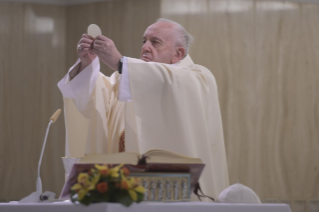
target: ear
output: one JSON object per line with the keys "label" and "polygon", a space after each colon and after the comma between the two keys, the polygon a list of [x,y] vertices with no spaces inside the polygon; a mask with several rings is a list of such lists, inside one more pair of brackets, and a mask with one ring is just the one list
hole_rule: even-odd
{"label": "ear", "polygon": [[176,47],[175,53],[173,58],[172,59],[172,64],[176,63],[183,59],[185,55],[186,52],[184,48],[182,47]]}

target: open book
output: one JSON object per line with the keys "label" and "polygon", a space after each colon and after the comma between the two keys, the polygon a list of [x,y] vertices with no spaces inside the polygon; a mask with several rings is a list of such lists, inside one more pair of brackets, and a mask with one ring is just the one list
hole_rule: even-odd
{"label": "open book", "polygon": [[132,152],[126,152],[110,154],[88,154],[83,157],[80,161],[80,163],[75,163],[73,166],[67,181],[64,186],[61,194],[60,199],[65,199],[69,198],[70,190],[71,186],[76,183],[78,174],[82,172],[89,170],[94,167],[94,164],[104,164],[115,165],[124,163],[126,168],[128,168],[131,173],[145,173],[145,177],[149,173],[164,173],[168,174],[172,173],[188,173],[190,176],[190,182],[191,192],[194,189],[205,166],[201,159],[189,157],[165,150],[159,149],[153,149],[148,151],[142,155],[138,153]]}
{"label": "open book", "polygon": [[80,163],[99,163],[118,164],[125,163],[123,164],[139,165],[153,163],[161,163],[184,164],[202,164],[202,159],[189,157],[179,154],[165,150],[159,149],[151,149],[142,155],[138,153],[134,152],[126,152],[110,154],[88,154],[83,157],[80,161]]}

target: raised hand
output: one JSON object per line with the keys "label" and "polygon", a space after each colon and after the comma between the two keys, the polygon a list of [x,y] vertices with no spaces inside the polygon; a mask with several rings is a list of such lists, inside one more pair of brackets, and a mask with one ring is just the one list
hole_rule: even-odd
{"label": "raised hand", "polygon": [[99,59],[115,71],[117,71],[119,67],[119,62],[122,57],[122,56],[118,50],[117,49],[113,41],[110,39],[102,35],[100,35],[96,37],[93,44],[93,48],[92,52],[99,57]]}
{"label": "raised hand", "polygon": [[96,57],[96,55],[92,52],[94,39],[90,36],[86,34],[83,34],[77,46],[77,52],[79,57],[81,61],[81,65],[80,70],[81,71],[91,63]]}

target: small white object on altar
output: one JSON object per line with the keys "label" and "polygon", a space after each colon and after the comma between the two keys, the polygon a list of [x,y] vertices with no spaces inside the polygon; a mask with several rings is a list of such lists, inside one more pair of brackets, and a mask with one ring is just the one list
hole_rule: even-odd
{"label": "small white object on altar", "polygon": [[257,203],[261,204],[260,198],[258,196],[253,190],[248,187],[243,185],[239,183],[237,183],[228,187],[221,192],[218,198],[218,201],[224,203]]}

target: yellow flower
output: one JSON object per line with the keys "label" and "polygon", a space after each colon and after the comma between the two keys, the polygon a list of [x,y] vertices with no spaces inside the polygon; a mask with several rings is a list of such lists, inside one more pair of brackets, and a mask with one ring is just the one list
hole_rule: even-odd
{"label": "yellow flower", "polygon": [[101,165],[95,164],[95,167],[99,170],[108,170],[108,169],[107,165]]}
{"label": "yellow flower", "polygon": [[135,201],[137,200],[137,196],[136,192],[132,190],[128,190],[128,192],[132,200]]}
{"label": "yellow flower", "polygon": [[78,199],[81,200],[82,200],[87,193],[91,190],[94,190],[95,188],[95,186],[99,179],[99,174],[95,175],[90,182],[89,177],[90,176],[86,173],[80,173],[78,176],[78,183],[72,186],[71,190],[79,190],[77,191],[78,195]]}
{"label": "yellow flower", "polygon": [[118,173],[120,169],[124,164],[122,164],[120,165],[110,169],[108,173],[111,177],[119,177],[119,173]]}
{"label": "yellow flower", "polygon": [[108,169],[107,165],[98,165],[96,164],[95,166],[99,171],[100,174],[104,176],[107,176],[108,174]]}
{"label": "yellow flower", "polygon": [[145,188],[142,186],[138,185],[136,179],[134,178],[130,178],[126,181],[128,188],[128,192],[132,200],[135,201],[137,200],[137,196],[136,192],[144,194],[143,193],[145,192]]}
{"label": "yellow flower", "polygon": [[145,192],[145,188],[142,186],[138,185],[138,182],[136,178],[130,177],[132,178],[127,178],[125,174],[125,171],[121,170],[120,172],[122,181],[121,182],[121,188],[127,190],[132,200],[135,201],[137,200],[137,196],[136,192],[144,194]]}

